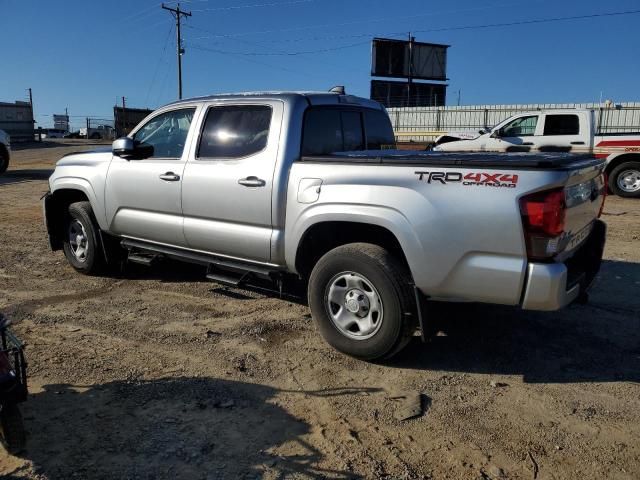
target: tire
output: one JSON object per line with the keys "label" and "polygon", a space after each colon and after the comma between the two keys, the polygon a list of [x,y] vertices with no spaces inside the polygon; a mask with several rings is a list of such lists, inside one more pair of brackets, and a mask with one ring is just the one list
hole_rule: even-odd
{"label": "tire", "polygon": [[26,435],[23,421],[21,413],[17,405],[13,404],[7,404],[2,407],[2,411],[0,413],[0,423],[2,427],[2,433],[8,452],[12,454],[18,453],[24,450],[26,443]]}
{"label": "tire", "polygon": [[1,149],[0,150],[0,174],[3,174],[7,169],[9,165],[9,157],[7,153]]}
{"label": "tire", "polygon": [[99,229],[95,220],[90,203],[86,201],[73,203],[69,205],[64,224],[64,237],[63,250],[68,261],[75,270],[86,275],[94,275],[102,272],[106,266],[99,233]]}
{"label": "tire", "polygon": [[640,161],[630,161],[628,162],[624,162],[614,168],[609,175],[609,189],[615,194],[621,197],[632,198],[640,198]]}
{"label": "tire", "polygon": [[308,300],[313,318],[323,338],[338,351],[363,360],[374,360],[391,357],[401,350],[409,341],[415,329],[415,303],[409,287],[411,282],[410,275],[406,267],[381,246],[365,243],[352,243],[335,248],[324,255],[313,268],[308,284]]}

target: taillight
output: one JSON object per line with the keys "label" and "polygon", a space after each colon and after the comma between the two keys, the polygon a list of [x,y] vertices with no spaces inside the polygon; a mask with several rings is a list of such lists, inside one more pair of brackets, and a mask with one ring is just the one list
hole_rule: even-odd
{"label": "taillight", "polygon": [[559,238],[564,231],[566,210],[565,191],[561,188],[526,195],[520,199],[520,208],[523,224],[528,256],[531,259],[547,259],[554,256],[558,251]]}

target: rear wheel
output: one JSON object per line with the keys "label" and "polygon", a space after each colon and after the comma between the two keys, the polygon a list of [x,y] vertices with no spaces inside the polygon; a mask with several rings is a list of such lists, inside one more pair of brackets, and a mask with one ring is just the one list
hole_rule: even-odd
{"label": "rear wheel", "polygon": [[631,161],[633,162],[625,162],[619,165],[612,170],[609,176],[609,188],[613,193],[622,197],[635,198],[640,196],[640,162]]}
{"label": "rear wheel", "polygon": [[68,209],[68,215],[66,216],[63,248],[66,257],[68,261],[75,270],[88,275],[100,273],[105,266],[105,261],[99,234],[99,230],[92,211],[90,203],[86,201],[72,203]]}
{"label": "rear wheel", "polygon": [[390,357],[402,349],[410,339],[415,328],[414,317],[414,302],[410,293],[410,276],[405,266],[382,247],[365,243],[354,243],[338,247],[325,254],[314,267],[309,280],[308,300],[313,317],[322,336],[331,346],[344,353],[361,359],[372,360]]}

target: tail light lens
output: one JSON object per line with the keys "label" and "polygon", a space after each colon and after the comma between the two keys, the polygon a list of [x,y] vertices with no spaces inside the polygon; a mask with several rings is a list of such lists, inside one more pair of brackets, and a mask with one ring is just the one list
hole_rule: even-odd
{"label": "tail light lens", "polygon": [[520,207],[529,259],[540,260],[549,259],[557,253],[559,240],[564,231],[565,225],[566,204],[564,190],[560,188],[531,194],[520,198]]}

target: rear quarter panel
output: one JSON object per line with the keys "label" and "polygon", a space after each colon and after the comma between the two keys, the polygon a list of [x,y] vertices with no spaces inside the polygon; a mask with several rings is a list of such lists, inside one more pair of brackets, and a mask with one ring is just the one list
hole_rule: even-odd
{"label": "rear quarter panel", "polygon": [[[285,230],[285,260],[289,269],[294,270],[297,246],[307,229],[320,221],[349,221],[375,224],[387,228],[396,236],[407,258],[415,284],[428,296],[438,299],[480,301],[514,305],[519,303],[527,261],[518,202],[520,195],[540,189],[563,185],[567,177],[566,172],[548,172],[537,170],[518,170],[470,168],[334,163],[295,162],[291,170],[287,200],[287,220]],[[457,181],[439,181],[419,172],[448,172],[450,178],[463,178],[469,174],[492,175],[517,175],[516,181],[502,187],[489,186],[481,182]],[[321,179],[320,195],[314,203],[298,202],[298,187],[308,179]]]}

